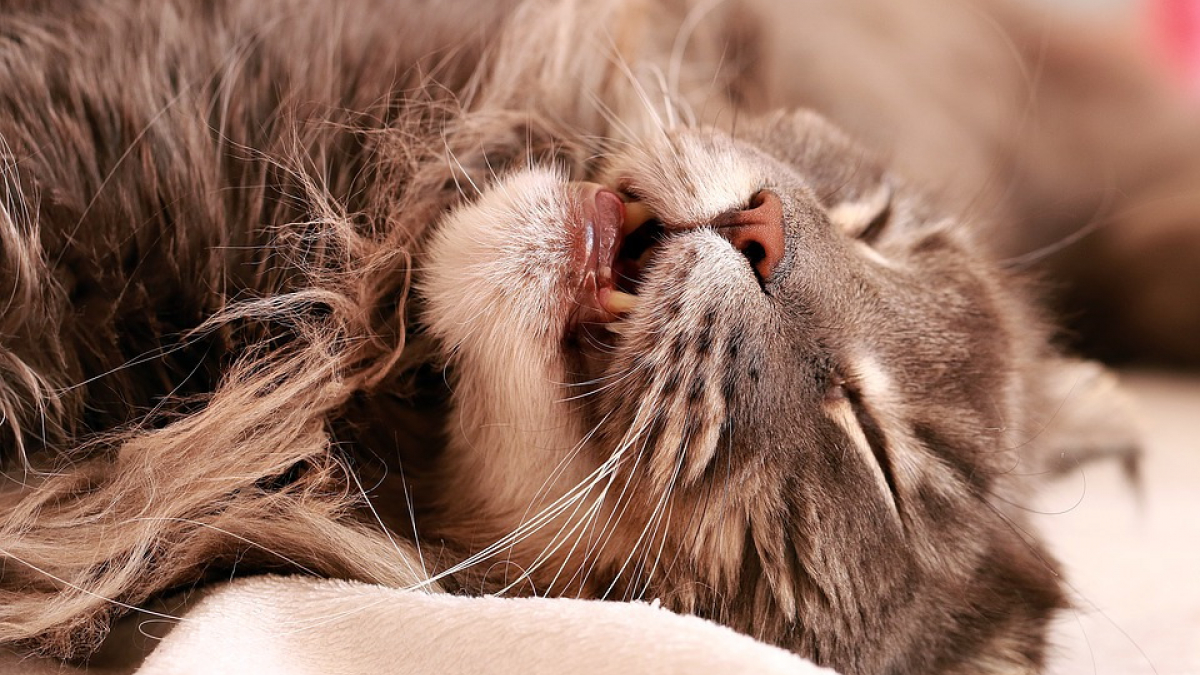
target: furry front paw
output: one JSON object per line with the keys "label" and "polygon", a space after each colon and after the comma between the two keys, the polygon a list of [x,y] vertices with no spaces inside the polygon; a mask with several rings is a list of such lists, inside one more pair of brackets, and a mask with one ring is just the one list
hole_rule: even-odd
{"label": "furry front paw", "polygon": [[531,169],[501,178],[475,201],[450,212],[431,245],[424,292],[430,307],[430,329],[454,352],[480,353],[515,348],[527,358],[552,351],[571,324],[607,319],[612,266],[625,209],[618,195],[593,183],[572,183],[554,169]]}

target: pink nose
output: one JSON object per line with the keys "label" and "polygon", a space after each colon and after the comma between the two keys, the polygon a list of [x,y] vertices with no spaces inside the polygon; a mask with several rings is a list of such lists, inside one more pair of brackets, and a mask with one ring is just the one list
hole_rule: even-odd
{"label": "pink nose", "polygon": [[728,213],[718,217],[710,224],[745,256],[762,280],[768,280],[783,257],[785,248],[782,203],[777,195],[769,191],[760,191],[752,197],[748,209]]}

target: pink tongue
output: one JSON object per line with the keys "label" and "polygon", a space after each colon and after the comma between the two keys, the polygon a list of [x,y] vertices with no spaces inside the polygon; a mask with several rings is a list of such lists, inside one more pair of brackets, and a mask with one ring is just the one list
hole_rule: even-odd
{"label": "pink tongue", "polygon": [[595,196],[597,230],[604,232],[619,232],[624,220],[624,204],[616,193],[606,189],[600,189]]}
{"label": "pink tongue", "polygon": [[620,245],[620,235],[625,217],[625,206],[617,194],[608,189],[599,189],[594,198],[594,213],[590,214],[592,218],[596,240],[596,251],[595,255],[597,278],[600,286],[611,285],[612,274],[611,270]]}

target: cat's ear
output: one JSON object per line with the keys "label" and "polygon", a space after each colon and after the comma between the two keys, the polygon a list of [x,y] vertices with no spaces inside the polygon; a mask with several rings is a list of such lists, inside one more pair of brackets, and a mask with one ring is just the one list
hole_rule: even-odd
{"label": "cat's ear", "polygon": [[1121,462],[1130,478],[1136,481],[1141,450],[1134,406],[1128,395],[1122,390],[1114,373],[1096,362],[1063,358],[1046,359],[1040,370],[1043,404],[1033,444],[1037,447],[1037,461],[1043,471],[1052,474],[1061,474],[1072,470],[1084,463],[1096,460],[1109,459]]}
{"label": "cat's ear", "polygon": [[828,208],[828,217],[833,224],[848,236],[855,239],[871,240],[882,227],[890,216],[892,199],[892,189],[890,183],[882,179],[875,186],[864,189],[860,192],[848,195]]}

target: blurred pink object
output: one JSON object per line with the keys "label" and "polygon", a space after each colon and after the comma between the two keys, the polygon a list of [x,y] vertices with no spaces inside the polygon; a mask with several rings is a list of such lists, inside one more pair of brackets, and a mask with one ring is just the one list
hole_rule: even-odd
{"label": "blurred pink object", "polygon": [[1156,35],[1156,42],[1172,69],[1184,85],[1196,95],[1200,96],[1200,0],[1151,0],[1150,5],[1151,28]]}

